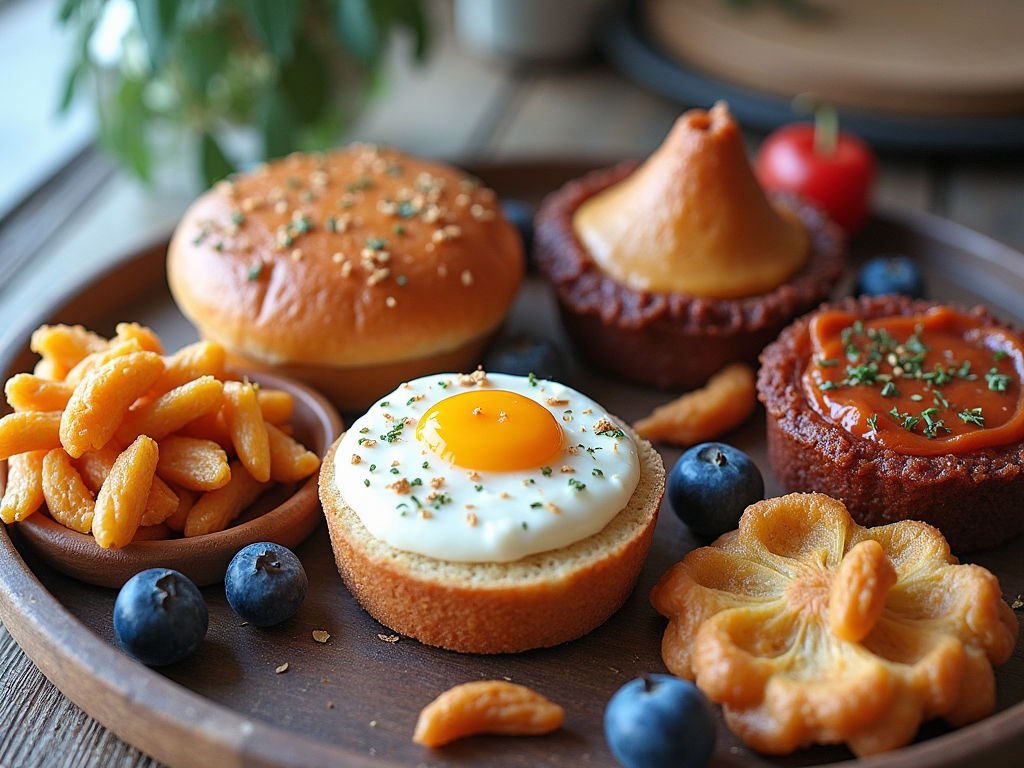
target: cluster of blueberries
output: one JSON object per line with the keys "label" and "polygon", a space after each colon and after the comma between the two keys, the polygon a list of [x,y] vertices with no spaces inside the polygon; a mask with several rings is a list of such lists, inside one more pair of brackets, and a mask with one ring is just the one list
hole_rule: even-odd
{"label": "cluster of blueberries", "polygon": [[[153,568],[138,573],[122,587],[115,602],[113,619],[115,634],[123,650],[142,663],[152,666],[162,666],[182,660],[198,648],[208,630],[208,609],[202,594],[193,582],[180,572],[165,568]],[[230,606],[242,620],[259,627],[271,626],[290,618],[300,607],[306,595],[309,582],[301,562],[289,549],[275,543],[259,542],[247,546],[238,552],[229,564],[225,577],[225,593]]]}

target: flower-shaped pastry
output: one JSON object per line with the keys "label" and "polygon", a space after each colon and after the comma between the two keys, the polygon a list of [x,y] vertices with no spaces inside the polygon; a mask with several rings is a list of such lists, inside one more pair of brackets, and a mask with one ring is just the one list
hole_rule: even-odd
{"label": "flower-shaped pastry", "polygon": [[670,620],[663,642],[663,659],[672,673],[694,681],[713,700],[722,704],[728,726],[756,750],[782,754],[815,743],[845,743],[860,757],[910,743],[920,723],[939,716],[957,727],[989,715],[995,707],[995,681],[992,667],[1008,660],[1019,632],[1015,614],[1002,599],[997,578],[979,565],[959,565],[939,531],[926,524],[910,520],[871,529],[856,525],[841,502],[820,494],[793,494],[756,503],[745,511],[738,530],[722,536],[711,546],[697,549],[668,571],[650,593],[653,606]]}

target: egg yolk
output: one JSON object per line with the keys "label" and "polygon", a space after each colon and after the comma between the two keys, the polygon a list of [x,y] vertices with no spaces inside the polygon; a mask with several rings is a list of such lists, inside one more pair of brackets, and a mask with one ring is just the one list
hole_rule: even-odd
{"label": "egg yolk", "polygon": [[528,397],[504,390],[474,390],[449,397],[435,404],[420,419],[416,428],[416,437],[443,460],[467,469],[504,472],[537,468],[549,460],[562,449],[563,436],[561,427],[549,410]]}

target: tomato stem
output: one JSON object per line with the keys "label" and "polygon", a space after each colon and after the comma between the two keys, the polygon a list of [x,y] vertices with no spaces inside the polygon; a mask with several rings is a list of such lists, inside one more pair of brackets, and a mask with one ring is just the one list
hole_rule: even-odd
{"label": "tomato stem", "polygon": [[838,110],[833,104],[813,93],[803,93],[796,96],[792,102],[792,107],[795,113],[803,115],[813,114],[814,120],[814,150],[817,155],[830,155],[835,152],[838,140],[839,126]]}

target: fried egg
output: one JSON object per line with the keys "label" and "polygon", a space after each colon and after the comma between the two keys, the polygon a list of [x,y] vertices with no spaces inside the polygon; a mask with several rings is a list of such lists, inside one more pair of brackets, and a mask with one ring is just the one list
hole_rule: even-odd
{"label": "fried egg", "polygon": [[561,548],[596,534],[624,508],[640,480],[640,463],[634,442],[597,403],[573,389],[549,380],[478,372],[472,375],[438,374],[408,382],[378,402],[347,431],[335,455],[335,478],[341,495],[373,536],[400,550],[455,562],[511,562],[532,554]]}

